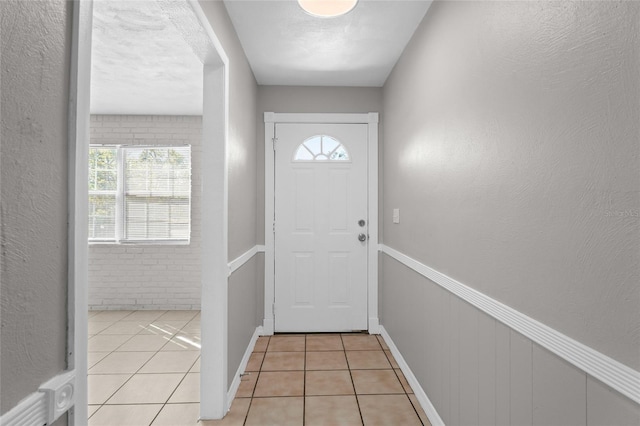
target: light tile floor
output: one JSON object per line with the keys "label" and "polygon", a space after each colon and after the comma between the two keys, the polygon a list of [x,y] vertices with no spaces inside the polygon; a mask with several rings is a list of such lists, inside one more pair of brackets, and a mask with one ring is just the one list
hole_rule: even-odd
{"label": "light tile floor", "polygon": [[[260,337],[251,356],[230,412],[222,421],[201,421],[200,426],[235,425],[243,426],[290,425],[430,425],[410,387],[381,337],[363,334],[308,334]],[[164,425],[171,426],[194,426],[198,424],[199,400],[200,313],[195,311],[91,311],[89,321],[90,337],[89,344],[89,425],[130,426]]]}

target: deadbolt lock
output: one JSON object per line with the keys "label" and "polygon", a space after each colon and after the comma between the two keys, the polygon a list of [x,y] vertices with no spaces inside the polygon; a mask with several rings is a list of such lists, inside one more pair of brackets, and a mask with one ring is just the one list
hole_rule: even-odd
{"label": "deadbolt lock", "polygon": [[360,219],[358,222],[358,224],[360,227],[364,227],[366,223],[366,222],[364,219]]}

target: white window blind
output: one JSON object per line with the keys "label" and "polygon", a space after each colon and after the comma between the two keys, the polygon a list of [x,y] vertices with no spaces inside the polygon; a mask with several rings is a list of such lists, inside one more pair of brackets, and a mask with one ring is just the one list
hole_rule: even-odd
{"label": "white window blind", "polygon": [[148,242],[188,242],[190,237],[191,186],[191,157],[190,146],[120,146],[114,147],[90,146],[90,200],[89,239],[93,242],[143,243]]}

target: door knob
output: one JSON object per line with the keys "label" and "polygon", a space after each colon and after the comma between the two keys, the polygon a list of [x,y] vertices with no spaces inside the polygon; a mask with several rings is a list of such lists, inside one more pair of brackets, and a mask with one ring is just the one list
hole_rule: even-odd
{"label": "door knob", "polygon": [[364,233],[360,233],[358,236],[358,240],[361,242],[362,242],[366,241],[367,237]]}

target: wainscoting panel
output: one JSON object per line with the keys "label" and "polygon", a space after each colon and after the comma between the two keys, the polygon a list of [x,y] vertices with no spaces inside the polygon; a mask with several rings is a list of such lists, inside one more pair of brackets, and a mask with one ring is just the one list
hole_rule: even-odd
{"label": "wainscoting panel", "polygon": [[582,425],[586,424],[586,386],[587,374],[537,345],[533,344],[533,424],[543,424]]}
{"label": "wainscoting panel", "polygon": [[381,297],[381,324],[393,341],[443,422],[452,425],[559,425],[640,425],[640,405],[590,376],[584,371],[484,312],[394,258],[383,254],[380,289]]}

